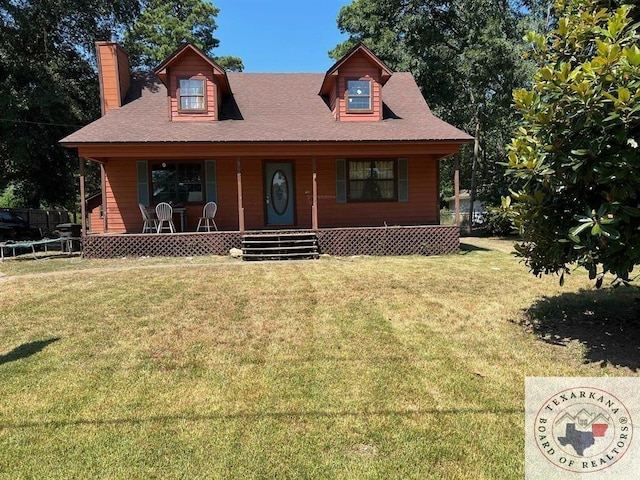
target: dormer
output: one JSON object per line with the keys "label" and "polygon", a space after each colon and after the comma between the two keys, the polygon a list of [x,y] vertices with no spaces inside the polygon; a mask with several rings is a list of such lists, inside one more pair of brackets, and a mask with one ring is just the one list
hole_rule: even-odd
{"label": "dormer", "polygon": [[171,121],[214,121],[218,120],[223,95],[232,94],[225,70],[198,48],[190,43],[184,43],[153,71],[167,88],[168,108]]}
{"label": "dormer", "polygon": [[383,119],[383,111],[382,88],[389,79],[393,73],[390,69],[363,44],[357,44],[327,71],[319,94],[327,100],[333,114],[337,121],[378,121]]}

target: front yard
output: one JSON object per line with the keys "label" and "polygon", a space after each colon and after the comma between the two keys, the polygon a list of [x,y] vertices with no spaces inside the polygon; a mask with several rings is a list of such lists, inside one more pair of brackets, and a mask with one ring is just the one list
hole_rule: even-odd
{"label": "front yard", "polygon": [[246,263],[221,258],[84,260],[77,258],[7,261],[0,265],[0,478],[154,478],[499,479],[524,477],[524,376],[636,376],[640,361],[637,344],[638,288],[594,291],[585,275],[575,272],[560,288],[556,277],[536,279],[509,254],[509,242],[464,238],[461,254],[441,257],[331,258],[299,263]]}

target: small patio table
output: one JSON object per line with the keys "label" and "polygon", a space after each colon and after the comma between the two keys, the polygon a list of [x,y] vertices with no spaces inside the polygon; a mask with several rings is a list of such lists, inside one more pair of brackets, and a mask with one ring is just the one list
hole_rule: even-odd
{"label": "small patio table", "polygon": [[[180,219],[181,233],[186,231],[186,207],[172,207],[172,212],[180,215]],[[147,208],[147,213],[155,218],[156,213],[155,208]]]}
{"label": "small patio table", "polygon": [[181,232],[185,232],[186,230],[186,208],[184,207],[173,207],[173,212],[179,214],[180,218]]}

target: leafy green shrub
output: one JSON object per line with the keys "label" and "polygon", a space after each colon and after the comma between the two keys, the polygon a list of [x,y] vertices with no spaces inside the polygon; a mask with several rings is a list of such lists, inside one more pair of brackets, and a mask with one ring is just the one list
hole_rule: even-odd
{"label": "leafy green shrub", "polygon": [[483,230],[488,234],[494,236],[505,236],[517,234],[517,230],[515,222],[518,213],[511,207],[511,198],[507,196],[508,197],[501,197],[501,205],[493,207],[491,206],[487,207],[487,210],[483,217]]}
{"label": "leafy green shrub", "polygon": [[10,184],[0,195],[0,207],[7,208],[16,208],[21,206],[15,194],[14,187]]}
{"label": "leafy green shrub", "polygon": [[531,33],[527,36],[532,45],[532,54],[540,65],[530,89],[513,92],[515,106],[522,116],[522,121],[508,148],[508,173],[520,186],[514,194],[514,207],[519,210],[518,224],[524,241],[514,248],[535,275],[558,273],[562,281],[574,264],[585,268],[598,287],[605,273],[613,273],[616,284],[634,280],[633,270],[640,262],[640,90],[640,27],[630,5],[615,6],[618,2],[595,2],[591,0],[556,0],[557,28],[546,35]]}

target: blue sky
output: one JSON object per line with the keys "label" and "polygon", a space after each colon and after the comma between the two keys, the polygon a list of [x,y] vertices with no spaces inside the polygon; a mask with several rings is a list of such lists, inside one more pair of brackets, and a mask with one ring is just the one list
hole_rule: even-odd
{"label": "blue sky", "polygon": [[213,0],[214,5],[220,9],[216,22],[218,27],[214,34],[220,41],[220,46],[214,52],[215,56],[233,55],[242,58],[245,66],[245,72],[325,72],[335,62],[327,56],[327,52],[348,37],[339,33],[336,22],[340,7],[350,4],[352,0]]}

